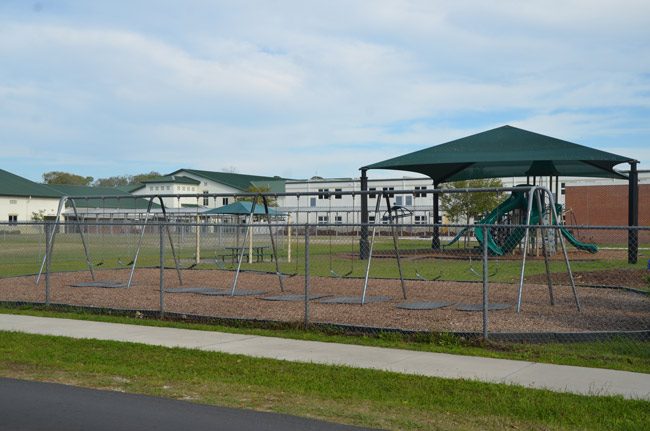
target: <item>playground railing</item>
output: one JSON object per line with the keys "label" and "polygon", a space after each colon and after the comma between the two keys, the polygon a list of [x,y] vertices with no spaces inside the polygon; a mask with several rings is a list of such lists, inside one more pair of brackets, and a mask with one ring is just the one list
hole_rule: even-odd
{"label": "playground railing", "polygon": [[[482,339],[506,343],[618,343],[623,350],[648,352],[650,337],[650,227],[554,225],[536,223],[519,225],[425,224],[383,220],[375,224],[346,223],[331,216],[327,222],[294,224],[281,220],[256,220],[252,223],[163,222],[159,220],[110,222],[0,223],[0,300],[4,304],[38,304],[54,307],[74,307],[114,313],[224,323],[309,327],[332,331],[374,334],[398,333],[433,339],[465,340]],[[634,239],[634,259],[630,258],[630,238]],[[365,226],[369,234],[366,242],[360,234]]]}

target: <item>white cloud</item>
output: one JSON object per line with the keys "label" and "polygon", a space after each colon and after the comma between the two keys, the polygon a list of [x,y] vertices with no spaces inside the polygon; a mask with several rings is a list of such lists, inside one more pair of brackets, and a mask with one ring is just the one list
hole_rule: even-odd
{"label": "white cloud", "polygon": [[109,2],[70,2],[50,13],[47,5],[37,18],[7,11],[0,20],[0,109],[0,146],[20,145],[53,160],[64,153],[81,169],[99,169],[91,162],[99,147],[112,149],[108,161],[104,156],[98,165],[126,166],[130,163],[152,163],[151,169],[175,165],[212,169],[231,165],[271,173],[291,170],[296,175],[355,175],[361,165],[508,123],[564,139],[607,147],[606,138],[629,141],[628,155],[648,141],[647,115],[650,108],[650,56],[648,52],[650,3],[638,1],[498,2],[391,1],[314,3],[284,1],[240,4],[199,1],[150,3],[134,0],[128,4]]}

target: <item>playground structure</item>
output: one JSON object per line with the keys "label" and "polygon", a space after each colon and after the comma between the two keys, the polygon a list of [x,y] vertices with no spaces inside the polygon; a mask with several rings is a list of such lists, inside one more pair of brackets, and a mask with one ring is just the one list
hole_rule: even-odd
{"label": "playground structure", "polygon": [[[426,192],[435,195],[439,193],[497,193],[512,192],[508,198],[472,228],[481,248],[484,243],[488,253],[501,257],[519,247],[526,251],[532,240],[531,232],[536,232],[534,226],[545,227],[539,230],[542,234],[541,246],[546,266],[546,275],[550,301],[554,303],[552,278],[548,263],[552,243],[559,243],[577,309],[581,308],[564,242],[565,238],[580,250],[591,252],[598,251],[596,246],[580,242],[559,224],[558,207],[554,202],[552,193],[543,187],[526,185],[512,188],[446,190]],[[281,257],[276,245],[276,237],[279,231],[272,222],[270,216],[273,209],[269,207],[268,200],[279,195],[250,194],[252,202],[246,209],[245,229],[241,239],[237,228],[236,243],[232,250],[234,277],[230,289],[220,289],[220,294],[233,296],[259,293],[259,291],[238,291],[237,287],[240,274],[248,253],[248,264],[252,263],[254,215],[263,215],[266,219],[270,242],[271,259],[274,263],[273,273],[277,276],[280,292],[284,292],[284,279],[298,274],[297,261],[294,257],[295,267],[291,273],[279,266]],[[412,214],[400,206],[391,205],[391,196],[397,193],[414,193],[418,191],[392,191],[388,192],[377,192],[371,239],[364,264],[363,284],[359,297],[345,297],[340,299],[343,303],[364,304],[386,298],[373,298],[368,295],[376,232],[389,228],[403,300],[408,300],[407,280],[402,267],[402,259],[397,230],[400,226],[400,222]],[[155,199],[160,202],[160,213],[157,218],[162,224],[172,251],[173,263],[181,288],[194,290],[201,289],[215,290],[215,286],[184,286],[181,269],[190,269],[198,264],[200,228],[196,226],[197,243],[196,262],[188,267],[182,268],[171,229],[173,225],[170,221],[162,197],[158,195],[146,196],[148,204],[142,220],[136,225],[139,230],[139,237],[132,259],[126,266],[130,269],[128,282],[96,281],[93,260],[82,229],[78,229],[82,244],[86,263],[91,275],[92,282],[79,285],[91,287],[131,287],[147,225],[152,217],[152,206]],[[79,219],[74,196],[61,199],[58,214],[48,238],[48,244],[36,281],[37,285],[49,258],[53,252],[53,246],[62,209],[67,201],[71,206],[75,220]],[[338,230],[351,227],[340,222],[328,229],[329,247],[329,273],[334,278],[346,278],[354,272],[354,258],[349,259],[351,269],[340,273],[334,270],[333,262],[332,235]],[[517,306],[517,312],[521,309],[527,253],[521,253],[521,262]],[[350,254],[355,252],[355,242],[359,239],[353,226],[351,234],[344,236],[350,240]],[[499,224],[504,220],[512,221],[516,219],[507,215],[514,211],[519,211],[519,224]],[[286,260],[290,263],[292,241],[289,236]],[[224,255],[221,264],[215,255],[214,263],[221,269],[226,269]],[[358,194],[362,201],[369,193],[352,192],[353,200]],[[263,210],[256,211],[257,201],[262,201]],[[291,232],[292,226],[287,222],[283,232]],[[425,279],[416,268],[416,277],[421,280]],[[330,195],[345,194],[351,192],[334,192]],[[290,222],[291,216],[289,211],[285,220]],[[329,298],[329,302],[337,302],[336,298]],[[298,197],[298,212],[300,208],[300,197]],[[113,197],[101,197],[102,201]],[[295,226],[296,234],[300,226]],[[304,226],[303,231],[311,228]],[[562,234],[553,235],[555,231]]]}
{"label": "playground structure", "polygon": [[[521,227],[508,228],[502,221],[506,220],[511,224],[525,224],[527,204],[526,192],[513,191],[511,195],[477,223],[473,230],[474,235],[480,244],[486,241],[490,253],[497,256],[502,256],[513,251],[518,246],[525,235],[525,228]],[[598,253],[598,246],[580,241],[553,217],[552,224],[557,225],[562,236],[574,247],[579,250],[591,253]],[[529,218],[530,224],[534,225],[539,224],[541,218],[548,218],[550,214],[549,207],[543,207],[541,213],[537,206],[533,206]],[[469,228],[464,228],[449,242],[444,246],[451,246],[467,234]],[[480,225],[498,225],[488,230],[485,239]],[[562,208],[561,204],[555,204],[555,214],[562,214]],[[520,223],[511,223],[517,219]],[[530,187],[530,185],[522,185],[522,187]],[[513,218],[512,213],[518,213]],[[493,234],[496,230],[498,235]]]}

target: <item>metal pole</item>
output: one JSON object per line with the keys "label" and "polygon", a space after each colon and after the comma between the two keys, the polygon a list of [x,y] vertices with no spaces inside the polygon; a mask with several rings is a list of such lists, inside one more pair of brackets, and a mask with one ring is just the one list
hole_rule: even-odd
{"label": "metal pole", "polygon": [[529,193],[526,217],[525,234],[522,261],[520,276],[519,290],[518,293],[517,308],[516,310],[518,314],[520,312],[523,290],[524,277],[526,261],[530,232],[530,219],[532,210],[532,206],[537,187],[531,187],[528,193]]}
{"label": "metal pole", "polygon": [[51,254],[46,251],[50,249],[51,239],[49,234],[50,228],[51,230],[50,224],[46,222],[44,228],[45,226],[45,239],[46,243],[45,245],[46,249],[45,274],[45,302],[46,306],[50,306],[50,274],[51,258]]}
{"label": "metal pole", "polygon": [[628,207],[628,226],[632,227],[628,231],[628,264],[636,264],[638,259],[638,229],[634,229],[638,226],[638,214],[639,206],[638,202],[639,198],[638,187],[638,181],[637,162],[635,161],[630,163],[631,168],[629,174]]}
{"label": "metal pole", "polygon": [[127,288],[130,288],[134,274],[134,272],[137,262],[141,248],[146,227],[148,219],[153,202],[153,197],[149,201],[146,213],[145,212],[145,217],[140,234],[140,236],[134,257],[131,265],[132,265],[127,284]]}
{"label": "metal pole", "polygon": [[[433,197],[433,216],[434,220],[432,243],[432,249],[436,250],[440,249],[440,230],[439,226],[440,221],[439,198],[439,194],[434,192]],[[438,189],[438,183],[434,182],[434,189]]]}
{"label": "metal pole", "polygon": [[364,305],[368,284],[370,267],[372,258],[372,254],[376,232],[376,228],[378,220],[377,219],[378,214],[381,201],[381,194],[377,194],[377,200],[375,210],[375,220],[373,225],[372,234],[372,240],[369,245],[369,251],[367,257],[367,263],[364,281],[364,283],[361,301],[361,305]]}
{"label": "metal pole", "polygon": [[483,324],[483,336],[484,340],[488,340],[488,313],[489,307],[488,300],[489,302],[488,287],[488,243],[487,238],[488,232],[488,228],[485,224],[482,228],[484,241],[483,242],[483,252],[482,256],[483,260]]}
{"label": "metal pole", "polygon": [[[92,264],[90,255],[89,254],[87,245],[83,233],[83,229],[80,228],[80,235],[85,255],[87,265],[90,271],[91,275],[93,281],[95,281],[95,276]],[[70,202],[74,211],[76,220],[78,221],[78,213],[74,199],[69,199]],[[97,218],[94,219],[97,220]]]}
{"label": "metal pole", "polygon": [[162,222],[159,226],[159,259],[160,265],[159,277],[160,311],[160,318],[163,319],[165,311],[164,300],[164,267],[165,269],[164,260],[164,232],[163,225]]}
{"label": "metal pole", "polygon": [[[369,217],[368,216],[368,195],[363,193],[360,195],[361,203],[361,211],[360,244],[360,250],[359,255],[361,260],[367,259],[369,255],[368,226]],[[361,191],[364,192],[368,190],[368,184],[367,169],[361,169]]]}
{"label": "metal pole", "polygon": [[68,198],[66,197],[62,197],[59,202],[56,216],[54,221],[54,225],[50,233],[49,248],[46,248],[45,254],[42,261],[35,283],[38,286],[40,279],[46,263],[47,256],[51,253],[53,247],[54,241],[54,236],[58,226],[60,223],[60,218],[64,205]]}
{"label": "metal pole", "polygon": [[[254,196],[251,206],[251,210],[249,216],[249,221],[246,232],[239,255],[238,265],[236,270],[232,288],[231,291],[231,296],[235,296],[234,295],[237,285],[245,250],[244,246],[249,235],[251,230],[253,219],[254,212],[259,194]],[[239,231],[239,224],[237,227],[237,231]],[[239,247],[239,241],[236,246]]]}
{"label": "metal pole", "polygon": [[[398,244],[398,239],[397,234],[393,220],[392,211],[390,203],[390,198],[387,193],[385,196],[389,217],[389,221],[391,228],[393,240],[394,250],[396,254],[397,263],[403,296],[404,299],[408,299],[407,298],[406,288],[401,265],[401,261]],[[397,213],[395,219],[397,221]]]}
{"label": "metal pole", "polygon": [[309,324],[309,308],[310,286],[310,244],[309,225],[306,223],[304,237],[305,235],[305,266],[304,293],[305,297],[304,302],[304,328],[307,329]]}
{"label": "metal pole", "polygon": [[276,245],[273,233],[272,224],[270,218],[268,202],[266,195],[262,195],[263,202],[268,225],[269,229],[269,233],[271,241],[272,247],[273,258],[275,262],[276,273],[278,277],[281,291],[284,292],[284,287],[283,283],[282,274],[280,271],[277,252]]}
{"label": "metal pole", "polygon": [[[546,243],[546,239],[548,238],[549,230],[542,228],[541,236],[542,240],[542,251],[544,255],[545,269],[546,271],[547,283],[549,291],[550,303],[551,305],[555,305],[552,280],[549,263],[547,250]],[[536,193],[536,199],[539,215],[540,213],[539,224],[540,226],[544,226],[544,221],[542,199],[540,196],[540,193]]]}
{"label": "metal pole", "polygon": [[552,196],[550,194],[552,212],[553,217],[558,228],[556,236],[559,236],[561,246],[572,290],[578,311],[581,311],[581,308],[576,289],[575,282],[570,264],[566,247],[562,233],[560,229],[559,220],[558,216]]}
{"label": "metal pole", "polygon": [[[183,285],[183,282],[179,265],[179,262],[176,253],[173,240],[173,236],[170,229],[169,224],[165,224],[170,244],[170,247],[175,265],[176,270],[180,285]],[[166,223],[168,221],[167,216],[166,209],[163,198],[161,196],[157,196],[160,202],[161,207],[163,215],[163,219]]]}

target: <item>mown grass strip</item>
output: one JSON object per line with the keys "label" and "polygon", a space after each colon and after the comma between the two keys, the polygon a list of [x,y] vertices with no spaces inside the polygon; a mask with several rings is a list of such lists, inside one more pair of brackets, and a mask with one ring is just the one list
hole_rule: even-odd
{"label": "mown grass strip", "polygon": [[413,335],[383,332],[370,335],[348,334],[333,329],[300,329],[297,325],[279,324],[273,328],[265,328],[242,321],[240,326],[230,326],[149,319],[115,315],[95,314],[88,312],[77,312],[73,306],[68,310],[55,310],[37,306],[1,306],[0,313],[76,319],[163,327],[236,333],[315,341],[339,343],[466,355],[549,363],[650,373],[650,342],[622,338],[598,342],[533,344],[527,343],[487,343],[474,340],[465,340],[451,334],[441,333],[425,333]]}
{"label": "mown grass strip", "polygon": [[650,417],[650,402],[637,400],[625,400],[619,397],[589,397],[509,386],[457,380],[448,380],[342,367],[295,363],[183,349],[173,349],[135,344],[0,332],[0,372],[3,376],[63,382],[89,387],[95,387],[183,399],[207,403],[295,414],[371,427],[412,430],[419,429],[588,429],[592,430],[643,429]]}

